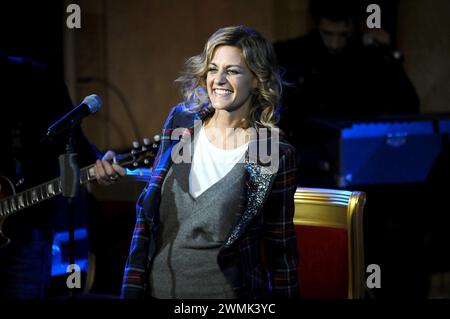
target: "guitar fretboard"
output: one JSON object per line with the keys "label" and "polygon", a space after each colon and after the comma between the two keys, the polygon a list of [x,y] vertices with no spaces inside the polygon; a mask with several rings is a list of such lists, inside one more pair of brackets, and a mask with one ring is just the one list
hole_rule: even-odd
{"label": "guitar fretboard", "polygon": [[[0,200],[0,217],[6,217],[21,210],[29,207],[42,201],[53,197],[62,193],[61,178],[56,178],[52,180],[27,190]],[[91,165],[80,170],[80,183],[83,184],[96,179],[94,165]]]}

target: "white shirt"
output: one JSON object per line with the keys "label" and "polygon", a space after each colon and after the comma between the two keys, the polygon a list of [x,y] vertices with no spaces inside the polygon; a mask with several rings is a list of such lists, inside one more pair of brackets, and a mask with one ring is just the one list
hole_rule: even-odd
{"label": "white shirt", "polygon": [[193,159],[189,176],[189,191],[192,197],[196,198],[230,172],[237,162],[243,159],[248,146],[248,142],[236,148],[230,149],[221,149],[211,143],[206,135],[204,127],[203,125],[200,130],[198,138],[195,142]]}

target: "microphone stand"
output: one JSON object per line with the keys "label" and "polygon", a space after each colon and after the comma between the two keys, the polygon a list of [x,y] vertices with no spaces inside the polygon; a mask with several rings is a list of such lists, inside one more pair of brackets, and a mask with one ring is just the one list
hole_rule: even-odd
{"label": "microphone stand", "polygon": [[[61,193],[67,200],[68,227],[69,235],[69,270],[79,271],[80,269],[75,264],[75,242],[74,199],[79,195],[80,179],[80,170],[77,161],[77,155],[74,151],[76,129],[81,122],[82,118],[90,114],[98,111],[101,106],[102,102],[99,96],[93,94],[86,97],[81,104],[72,110],[47,129],[46,136],[40,141],[50,142],[56,138],[62,137],[62,133],[68,133],[66,139],[65,154],[58,156],[61,181]],[[76,287],[70,287],[68,278],[66,282],[69,293],[69,298],[75,298]],[[74,273],[76,281],[81,281],[81,278],[76,278],[77,275],[81,277],[81,273]]]}
{"label": "microphone stand", "polygon": [[[73,129],[71,129],[67,137],[65,151],[65,153],[59,156],[59,163],[61,180],[62,196],[67,199],[67,214],[68,220],[69,242],[69,265],[75,265],[75,232],[74,209],[74,204],[73,200],[78,196],[80,184],[80,170],[77,161],[77,155],[74,151],[75,138]],[[71,299],[75,299],[76,293],[76,287],[72,288],[67,285],[70,300]]]}

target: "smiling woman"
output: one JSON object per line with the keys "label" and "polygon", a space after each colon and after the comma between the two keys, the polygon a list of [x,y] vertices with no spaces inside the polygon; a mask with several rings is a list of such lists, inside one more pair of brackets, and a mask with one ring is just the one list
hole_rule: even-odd
{"label": "smiling woman", "polygon": [[[226,132],[226,128],[233,128],[240,127],[249,128],[248,120],[250,112],[251,99],[257,86],[257,79],[249,69],[239,48],[232,46],[223,45],[216,48],[214,52],[212,60],[209,66],[206,81],[208,95],[212,106],[215,111],[211,118],[205,123],[206,134],[211,142],[218,146],[228,145],[233,148],[239,146],[234,141],[234,135],[237,131],[230,131]],[[211,134],[211,128],[219,129],[219,140],[215,140],[213,134]],[[244,136],[247,143],[249,136]]]}
{"label": "smiling woman", "polygon": [[250,98],[254,89],[256,89],[257,83],[256,78],[246,65],[245,60],[240,49],[232,46],[220,46],[215,49],[212,60],[208,68],[207,79],[207,91],[212,105],[216,111],[223,110],[230,112],[238,111],[246,117],[250,109]]}
{"label": "smiling woman", "polygon": [[[281,82],[271,43],[256,31],[244,26],[221,28],[209,38],[202,53],[187,60],[185,71],[179,80],[185,101],[173,108],[167,119],[163,130],[160,149],[156,157],[152,175],[137,204],[137,221],[125,272],[121,297],[128,298],[152,297],[157,298],[265,298],[269,296],[291,298],[298,296],[296,236],[293,224],[296,162],[294,148],[280,138],[276,126],[275,110],[281,94]],[[271,146],[273,161],[280,164],[272,171],[251,151],[263,141]],[[184,161],[187,150],[189,161]],[[182,131],[180,140],[176,133]],[[268,130],[270,135],[262,134]]]}
{"label": "smiling woman", "polygon": [[[280,99],[282,88],[282,82],[279,72],[273,47],[271,43],[256,31],[244,26],[228,27],[220,29],[210,36],[202,53],[186,60],[186,67],[183,73],[176,81],[181,84],[181,93],[194,112],[207,107],[214,113],[213,105],[211,105],[211,92],[207,90],[207,76],[210,71],[214,71],[219,67],[212,65],[215,59],[220,59],[225,52],[231,58],[228,54],[233,54],[232,60],[228,61],[228,79],[237,72],[251,73],[256,79],[256,86],[252,88],[251,105],[249,119],[251,126],[257,125],[268,127],[274,127],[278,119],[276,110]],[[223,50],[218,49],[224,46],[233,47]],[[237,63],[236,67],[232,67],[233,63]],[[216,51],[221,51],[220,57]]]}

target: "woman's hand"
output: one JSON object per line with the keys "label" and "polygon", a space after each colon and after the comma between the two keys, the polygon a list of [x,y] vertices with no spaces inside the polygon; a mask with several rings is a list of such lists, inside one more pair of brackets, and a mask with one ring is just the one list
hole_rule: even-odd
{"label": "woman's hand", "polygon": [[116,154],[112,151],[107,151],[101,160],[97,160],[95,166],[95,172],[98,183],[104,185],[110,185],[114,183],[118,180],[120,176],[125,176],[125,172],[124,168],[119,165],[115,163],[110,164]]}

